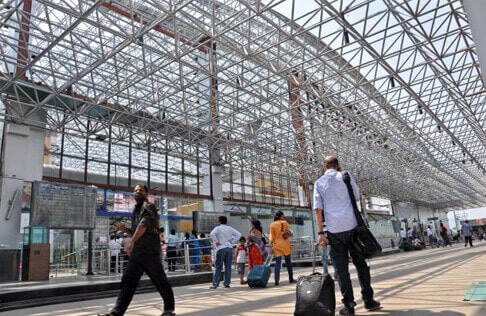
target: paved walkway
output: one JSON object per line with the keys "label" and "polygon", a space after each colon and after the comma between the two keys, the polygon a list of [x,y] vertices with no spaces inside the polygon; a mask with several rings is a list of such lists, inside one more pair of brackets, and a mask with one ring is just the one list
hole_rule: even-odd
{"label": "paved walkway", "polygon": [[[486,302],[476,301],[471,302],[463,301],[463,297],[472,282],[486,281],[486,242],[477,242],[474,248],[464,248],[463,244],[456,244],[451,248],[439,248],[388,255],[371,260],[372,284],[375,290],[375,298],[381,302],[384,308],[380,311],[368,312],[364,309],[361,299],[357,299],[356,315],[394,315],[403,316],[407,315],[428,316],[434,315],[449,316],[467,315],[472,316],[486,315]],[[281,285],[277,287],[273,286],[273,278],[266,289],[250,289],[246,286],[236,284],[236,277],[230,289],[208,290],[210,283],[173,288],[176,296],[177,315],[195,315],[199,316],[232,315],[245,316],[256,315],[292,315],[295,302],[295,286],[287,283],[283,274]],[[8,311],[0,314],[9,316],[26,315],[72,316],[94,315],[98,312],[108,311],[114,302],[115,298],[100,299]],[[162,307],[157,293],[137,294],[126,315],[131,316],[143,316],[160,315]],[[360,297],[355,271],[353,267],[351,273],[355,287],[355,298]],[[311,268],[296,268],[296,276],[311,273]],[[340,301],[341,296],[336,285],[337,310],[341,307]]]}

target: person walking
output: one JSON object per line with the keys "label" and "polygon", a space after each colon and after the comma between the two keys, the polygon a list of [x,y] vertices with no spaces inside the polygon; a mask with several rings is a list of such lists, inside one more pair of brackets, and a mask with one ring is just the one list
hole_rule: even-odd
{"label": "person walking", "polygon": [[282,256],[284,258],[287,270],[288,271],[289,283],[296,283],[293,277],[293,269],[291,259],[291,254],[292,250],[290,241],[291,233],[290,226],[286,220],[282,211],[277,211],[274,218],[274,222],[270,226],[270,234],[269,238],[270,240],[271,250],[275,258],[275,271],[274,277],[275,285],[278,286],[280,279],[280,272],[282,260]]}
{"label": "person walking", "polygon": [[470,247],[473,247],[472,240],[472,228],[468,220],[465,220],[461,227],[461,230],[465,240],[465,246],[466,248],[469,242]]}
{"label": "person walking", "polygon": [[440,224],[440,236],[442,237],[443,241],[443,242],[442,246],[445,247],[448,245],[452,247],[452,244],[449,237],[449,233],[448,230],[442,222]]}
{"label": "person walking", "polygon": [[247,238],[248,250],[248,270],[250,271],[253,267],[258,265],[262,265],[266,257],[267,253],[265,247],[265,243],[263,240],[263,230],[261,226],[261,222],[258,220],[252,220],[252,227]]}
{"label": "person walking", "polygon": [[219,285],[223,264],[225,272],[223,284],[225,288],[230,288],[231,278],[231,270],[233,254],[233,244],[237,244],[242,234],[227,224],[228,220],[226,216],[219,216],[218,221],[219,225],[214,228],[210,233],[210,237],[215,246],[216,251],[215,268],[213,275],[212,285],[209,289],[217,289]]}
{"label": "person walking", "polygon": [[[315,182],[313,196],[318,232],[318,240],[320,244],[330,243],[330,256],[338,276],[338,281],[343,298],[344,307],[339,311],[339,315],[354,315],[355,301],[349,271],[349,254],[357,271],[365,308],[369,310],[378,310],[382,305],[374,299],[374,292],[371,286],[370,270],[363,254],[354,247],[354,238],[357,226],[357,222],[350,197],[340,169],[338,158],[334,156],[329,156],[325,158],[323,167],[324,175]],[[353,177],[350,175],[352,186],[356,200],[360,199],[359,189]],[[325,220],[327,233],[323,232],[323,224]]]}
{"label": "person walking", "polygon": [[136,204],[131,217],[131,229],[125,228],[123,229],[133,231],[132,237],[125,250],[129,257],[128,265],[123,274],[121,282],[121,288],[116,301],[115,305],[109,313],[97,315],[102,316],[119,316],[124,315],[132,299],[142,275],[144,272],[148,275],[163,299],[164,303],[164,311],[161,316],[175,316],[175,306],[174,293],[165,273],[161,262],[160,251],[160,241],[158,232],[159,224],[157,216],[157,210],[154,204],[148,202],[147,198],[148,192],[148,188],[144,185],[136,185],[133,194]]}

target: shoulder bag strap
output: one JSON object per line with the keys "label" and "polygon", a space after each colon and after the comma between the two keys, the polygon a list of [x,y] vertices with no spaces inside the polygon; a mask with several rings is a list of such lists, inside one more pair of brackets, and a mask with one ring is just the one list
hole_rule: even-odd
{"label": "shoulder bag strap", "polygon": [[358,210],[357,203],[354,194],[353,189],[351,185],[351,181],[349,173],[345,171],[341,174],[343,175],[343,179],[346,185],[348,192],[353,208],[357,222],[358,226],[366,226],[366,225]]}

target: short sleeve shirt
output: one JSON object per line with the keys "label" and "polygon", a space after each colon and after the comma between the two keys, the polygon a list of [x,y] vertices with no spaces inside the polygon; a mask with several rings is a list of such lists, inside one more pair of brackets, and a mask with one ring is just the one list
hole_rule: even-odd
{"label": "short sleeve shirt", "polygon": [[133,234],[136,231],[137,227],[146,227],[146,231],[135,243],[133,251],[133,255],[140,253],[160,253],[160,239],[157,231],[159,222],[157,215],[157,209],[154,204],[146,202],[142,203],[144,204],[136,205],[132,213],[131,221],[131,229]]}
{"label": "short sleeve shirt", "polygon": [[471,225],[469,224],[463,224],[461,228],[462,232],[464,236],[472,236]]}
{"label": "short sleeve shirt", "polygon": [[[322,177],[317,180],[314,186],[314,209],[324,209],[324,215],[328,231],[332,233],[337,233],[351,230],[357,226],[357,223],[353,208],[346,185],[343,180],[342,173],[334,169],[328,169]],[[353,192],[357,202],[360,198],[360,192],[352,176],[350,175]]]}

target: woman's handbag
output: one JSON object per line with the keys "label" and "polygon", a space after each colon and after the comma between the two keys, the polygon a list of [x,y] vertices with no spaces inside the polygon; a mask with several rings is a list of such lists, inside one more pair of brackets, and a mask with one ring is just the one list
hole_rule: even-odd
{"label": "woman's handbag", "polygon": [[382,252],[382,248],[364,222],[360,214],[359,213],[356,201],[351,184],[350,176],[348,172],[343,172],[343,179],[347,187],[357,221],[358,226],[357,226],[355,234],[355,243],[356,247],[359,251],[363,253],[365,258],[369,259],[378,255]]}
{"label": "woman's handbag", "polygon": [[281,226],[282,235],[283,239],[288,239],[292,237],[293,236],[293,232],[289,229],[284,230],[284,225],[282,221]]}

